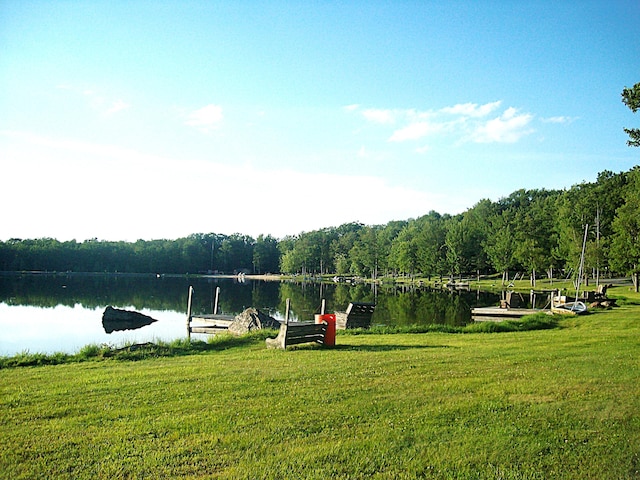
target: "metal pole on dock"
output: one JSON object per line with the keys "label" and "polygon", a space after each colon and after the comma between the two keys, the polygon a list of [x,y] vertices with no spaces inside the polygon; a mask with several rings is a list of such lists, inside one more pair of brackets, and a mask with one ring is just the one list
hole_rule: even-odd
{"label": "metal pole on dock", "polygon": [[188,300],[187,311],[187,333],[189,341],[191,338],[191,329],[190,325],[192,316],[192,298],[193,292],[194,290],[192,286],[189,286]]}

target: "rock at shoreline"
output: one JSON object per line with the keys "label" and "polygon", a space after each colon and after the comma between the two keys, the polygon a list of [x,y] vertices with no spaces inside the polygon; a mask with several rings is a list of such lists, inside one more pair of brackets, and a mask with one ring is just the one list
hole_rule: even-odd
{"label": "rock at shoreline", "polygon": [[254,308],[248,308],[236,316],[233,322],[229,327],[228,332],[238,335],[246,334],[251,331],[267,328],[280,329],[280,322],[272,317],[265,314]]}
{"label": "rock at shoreline", "polygon": [[112,333],[113,331],[134,330],[155,322],[158,320],[138,312],[119,309],[107,306],[103,314],[102,319],[103,327],[106,333]]}

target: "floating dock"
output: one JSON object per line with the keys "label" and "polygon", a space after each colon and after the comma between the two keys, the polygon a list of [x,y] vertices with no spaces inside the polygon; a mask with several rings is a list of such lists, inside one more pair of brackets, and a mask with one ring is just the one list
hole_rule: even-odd
{"label": "floating dock", "polygon": [[235,317],[231,315],[211,314],[205,314],[201,315],[197,315],[191,316],[188,329],[189,328],[190,333],[203,333],[207,334],[212,333],[218,333],[226,331],[234,320]]}
{"label": "floating dock", "polygon": [[471,309],[472,320],[477,321],[501,321],[518,318],[526,315],[530,315],[546,311],[540,309],[518,308],[505,308],[497,306],[492,306],[488,307],[479,307]]}
{"label": "floating dock", "polygon": [[216,288],[215,302],[212,314],[206,314],[192,315],[192,303],[193,287],[190,285],[189,290],[187,313],[187,333],[189,337],[191,333],[197,333],[212,334],[226,332],[235,319],[233,315],[217,314],[220,288]]}

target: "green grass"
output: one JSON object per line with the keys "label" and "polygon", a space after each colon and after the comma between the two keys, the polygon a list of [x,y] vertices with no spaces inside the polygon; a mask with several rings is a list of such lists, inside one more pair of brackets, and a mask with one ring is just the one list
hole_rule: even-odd
{"label": "green grass", "polygon": [[261,337],[219,339],[217,344],[158,346],[126,347],[117,352],[131,357],[100,352],[100,347],[87,347],[88,361],[0,369],[0,478],[89,478],[364,479],[550,479],[640,478],[640,307],[627,304],[615,309],[558,321],[556,328],[498,333],[451,333],[339,335],[336,349],[302,346],[285,351],[267,350]]}
{"label": "green grass", "polygon": [[[0,357],[0,369],[5,368],[32,366],[53,365],[110,359],[127,360],[139,360],[151,358],[189,355],[247,345],[262,344],[265,338],[277,336],[277,330],[254,331],[245,336],[221,335],[210,336],[208,342],[198,341],[189,342],[186,338],[168,342],[159,341],[154,343],[137,344],[127,343],[121,346],[89,344],[74,354],[58,352],[51,354],[25,351],[14,356]],[[523,331],[556,328],[558,324],[557,319],[543,313],[539,313],[516,320],[510,320],[498,323],[491,322],[473,323],[466,326],[455,326],[440,324],[396,326],[377,326],[370,329],[356,329],[345,331],[339,331],[337,335],[377,335],[384,334],[440,332],[445,333],[489,333]]]}

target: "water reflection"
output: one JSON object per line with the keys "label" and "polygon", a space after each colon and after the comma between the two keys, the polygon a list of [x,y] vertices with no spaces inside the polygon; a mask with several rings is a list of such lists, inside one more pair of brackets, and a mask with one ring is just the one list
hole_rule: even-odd
{"label": "water reflection", "polygon": [[156,319],[138,312],[121,309],[115,309],[111,306],[107,306],[102,316],[102,322],[103,328],[107,334],[117,331],[132,330],[136,330],[158,321]]}
{"label": "water reflection", "polygon": [[[275,318],[284,318],[286,298],[291,298],[292,318],[309,321],[320,311],[322,299],[326,301],[326,312],[345,310],[350,302],[371,302],[377,304],[371,325],[420,325],[436,323],[462,326],[470,321],[470,309],[475,306],[496,305],[499,301],[499,295],[480,292],[455,292],[388,285],[346,284],[249,280],[242,282],[232,279],[175,277],[83,275],[28,275],[14,276],[0,275],[0,355],[12,354],[26,350],[33,352],[74,351],[89,343],[117,344],[127,341],[138,342],[175,339],[186,336],[186,311],[189,285],[194,287],[192,314],[213,313],[216,287],[221,287],[218,313],[234,315],[249,307],[254,307]],[[108,304],[116,308],[138,311],[158,321],[137,330],[123,330],[102,324],[102,314]]]}

